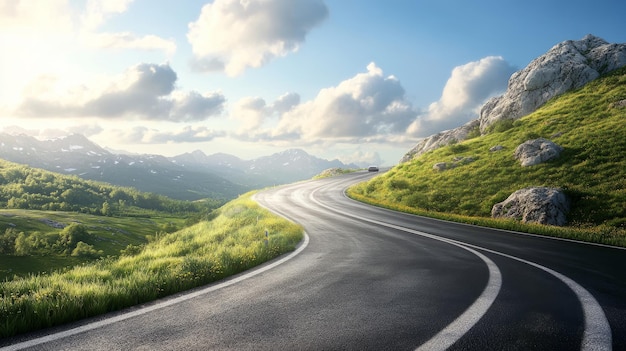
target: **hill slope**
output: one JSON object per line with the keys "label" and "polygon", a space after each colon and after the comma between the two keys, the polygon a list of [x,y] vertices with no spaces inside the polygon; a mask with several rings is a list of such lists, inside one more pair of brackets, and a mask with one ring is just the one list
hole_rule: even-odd
{"label": "hill slope", "polygon": [[[560,187],[574,200],[568,218],[571,225],[582,226],[592,226],[603,225],[623,229],[626,225],[626,104],[626,69],[623,68],[589,83],[582,88],[565,94],[550,101],[534,113],[516,121],[504,121],[494,126],[493,133],[450,145],[425,153],[413,160],[398,166],[386,173],[352,189],[354,194],[364,196],[370,201],[383,205],[395,204],[410,208],[472,216],[489,217],[494,204],[502,201],[515,191],[525,187],[536,186]],[[565,148],[559,159],[530,167],[521,167],[513,156],[514,149],[522,142],[540,137],[550,139]],[[441,162],[452,162],[459,157],[471,157],[475,161],[441,172],[433,169],[434,165]],[[501,151],[493,152],[489,149],[498,144],[504,147]]]}
{"label": "hill slope", "polygon": [[210,172],[185,169],[164,156],[154,155],[136,155],[114,154],[90,141],[82,135],[75,134],[52,140],[40,140],[24,135],[15,136],[0,132],[0,158],[10,161],[65,174],[76,175],[83,179],[99,181],[121,186],[134,187],[142,191],[161,194],[172,198],[184,200],[196,200],[206,198],[229,199],[249,190],[249,187],[231,182]]}
{"label": "hill slope", "polygon": [[170,213],[182,213],[197,212],[205,207],[215,208],[222,204],[217,200],[207,200],[203,202],[191,202],[180,200],[176,200],[152,193],[141,192],[133,188],[116,186],[101,182],[85,180],[75,176],[64,175],[5,161],[0,159],[0,208],[63,211],[71,211],[103,215],[118,214],[123,214],[131,210],[136,211],[146,210],[151,211],[164,211]]}
{"label": "hill slope", "polygon": [[234,156],[221,153],[208,156],[199,150],[172,157],[147,154],[128,154],[112,152],[95,144],[82,135],[75,134],[53,140],[39,140],[26,135],[12,135],[0,132],[0,158],[10,161],[65,174],[76,175],[83,179],[100,181],[121,186],[133,187],[145,192],[157,193],[171,198],[183,200],[216,199],[231,199],[252,189],[309,179],[323,170],[334,167],[347,168],[359,168],[353,164],[347,165],[337,160],[331,161],[315,157],[298,148],[251,160],[242,160]]}

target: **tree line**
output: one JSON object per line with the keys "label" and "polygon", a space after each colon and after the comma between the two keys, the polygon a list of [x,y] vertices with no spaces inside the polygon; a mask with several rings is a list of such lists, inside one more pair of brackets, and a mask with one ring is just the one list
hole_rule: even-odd
{"label": "tree line", "polygon": [[2,236],[0,234],[0,254],[21,256],[36,255],[47,255],[56,254],[95,258],[102,256],[102,250],[97,250],[91,245],[87,243],[94,239],[94,235],[88,232],[85,226],[77,223],[72,223],[59,232],[48,233],[36,232],[27,234],[23,232],[19,232],[13,228],[7,228]]}
{"label": "tree line", "polygon": [[222,201],[209,199],[201,202],[192,202],[180,200],[175,200],[159,194],[141,192],[131,187],[122,187],[100,182],[85,180],[75,176],[64,175],[9,162],[0,159],[0,208],[63,211],[70,211],[109,216],[120,215],[129,215],[131,209],[140,209],[178,214],[205,212],[216,208],[222,205]]}

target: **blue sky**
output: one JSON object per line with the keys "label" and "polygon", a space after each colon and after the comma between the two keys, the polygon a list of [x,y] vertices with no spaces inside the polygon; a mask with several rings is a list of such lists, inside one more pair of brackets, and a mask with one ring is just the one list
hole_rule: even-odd
{"label": "blue sky", "polygon": [[171,156],[199,149],[207,154],[225,152],[247,159],[299,147],[316,156],[366,164],[394,165],[420,139],[438,131],[453,128],[477,117],[480,106],[489,98],[503,93],[509,76],[563,40],[578,40],[590,33],[613,43],[626,43],[625,5],[624,1],[492,1],[414,0],[410,1],[318,0],[216,0],[212,1],[116,0],[87,1],[69,0],[0,0],[0,130],[50,139],[78,131],[100,145],[115,149]]}

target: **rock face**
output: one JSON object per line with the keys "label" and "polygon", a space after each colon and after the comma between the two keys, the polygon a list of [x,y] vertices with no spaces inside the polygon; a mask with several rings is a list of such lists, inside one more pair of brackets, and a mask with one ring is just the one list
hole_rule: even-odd
{"label": "rock face", "polygon": [[602,75],[626,65],[626,43],[618,44],[611,44],[598,37],[588,35],[578,41],[567,40],[556,45],[545,54],[532,61],[528,66],[512,75],[509,80],[507,90],[504,95],[490,99],[482,108],[477,120],[472,121],[460,127],[433,135],[423,140],[401,158],[400,163],[406,162],[424,153],[449,144],[453,140],[458,142],[466,139],[469,132],[478,126],[481,133],[485,134],[490,126],[499,121],[507,119],[518,119],[534,111],[550,99],[572,89],[579,88]]}
{"label": "rock face", "polygon": [[540,137],[539,139],[529,140],[519,145],[514,152],[514,157],[520,161],[521,166],[525,167],[542,163],[559,157],[563,149],[563,148],[551,141]]}
{"label": "rock face", "polygon": [[440,162],[433,165],[433,170],[438,171],[443,171],[461,166],[475,161],[475,157],[462,157],[458,156],[460,157],[455,157],[452,162]]}
{"label": "rock face", "polygon": [[520,220],[523,222],[530,222],[549,225],[563,226],[568,222],[566,218],[570,208],[570,203],[567,197],[560,189],[543,187],[532,187],[519,190],[510,195],[505,201],[495,204],[492,208],[492,218],[511,218]]}
{"label": "rock face", "polygon": [[534,111],[551,98],[582,86],[604,74],[626,65],[626,44],[610,44],[600,38],[588,34],[580,41],[567,41],[557,44],[545,54],[534,60],[524,69],[513,74],[509,80],[507,91],[504,95],[491,99],[482,107],[479,120],[481,132],[497,121],[504,119],[518,119]]}
{"label": "rock face", "polygon": [[448,145],[453,142],[461,141],[467,139],[469,133],[479,127],[479,120],[474,120],[460,127],[435,134],[424,139],[408,152],[403,157],[400,161],[400,163],[407,162],[426,152]]}

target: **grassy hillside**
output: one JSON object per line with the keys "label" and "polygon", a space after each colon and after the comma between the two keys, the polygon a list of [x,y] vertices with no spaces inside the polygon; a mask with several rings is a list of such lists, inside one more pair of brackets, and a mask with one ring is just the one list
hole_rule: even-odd
{"label": "grassy hillside", "polygon": [[116,256],[130,247],[135,250],[161,234],[175,231],[198,221],[222,203],[214,200],[194,202],[175,200],[159,195],[141,192],[132,188],[115,186],[105,183],[90,181],[0,160],[0,280],[51,271],[95,260],[101,257]]}
{"label": "grassy hillside", "polygon": [[139,304],[195,287],[204,285],[243,271],[293,250],[303,237],[302,228],[263,209],[246,195],[230,202],[217,210],[212,220],[200,222],[176,232],[160,236],[140,250],[124,253],[118,257],[110,257],[62,271],[14,279],[0,284],[0,338],[68,322]]}
{"label": "grassy hillside", "polygon": [[223,202],[208,199],[202,202],[193,202],[171,199],[165,196],[139,191],[133,188],[116,186],[107,183],[85,180],[78,177],[65,175],[6,161],[0,159],[0,208],[73,211],[93,214],[112,215],[122,214],[126,215],[139,209],[143,210],[172,212],[194,212],[208,205],[213,208],[219,207]]}
{"label": "grassy hillside", "polygon": [[[444,213],[466,217],[489,217],[494,204],[502,201],[515,191],[528,186],[546,186],[563,188],[573,201],[569,217],[570,229],[589,229],[584,239],[593,241],[624,244],[626,239],[626,107],[620,101],[626,100],[626,69],[622,69],[592,82],[580,89],[563,95],[550,101],[537,111],[517,121],[506,121],[495,124],[489,134],[444,147],[422,155],[415,160],[399,165],[387,173],[350,189],[350,195],[372,203],[418,213],[435,215]],[[513,157],[514,149],[524,141],[540,137],[550,139],[565,149],[560,158],[551,162],[522,168]],[[476,160],[445,171],[434,171],[433,165],[440,162],[452,163],[463,157],[470,157]],[[494,153],[488,149],[500,144],[505,148]],[[526,231],[537,231],[526,227]]]}
{"label": "grassy hillside", "polygon": [[[117,256],[130,245],[140,247],[160,234],[176,230],[187,226],[186,216],[154,213],[150,216],[140,217],[106,217],[73,212],[4,209],[0,209],[0,258],[0,281],[46,272],[50,272],[92,261],[98,257]],[[58,241],[63,230],[56,226],[61,225],[66,226],[73,223],[78,223],[84,226],[89,234],[83,241],[92,247],[99,255],[72,255],[56,249],[54,244]],[[28,248],[28,252],[15,252],[15,241],[20,233],[24,233]]]}

